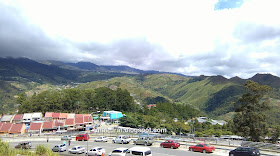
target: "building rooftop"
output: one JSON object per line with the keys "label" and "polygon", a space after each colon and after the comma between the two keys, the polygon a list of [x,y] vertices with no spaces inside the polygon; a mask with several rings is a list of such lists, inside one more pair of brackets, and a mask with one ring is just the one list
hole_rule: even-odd
{"label": "building rooftop", "polygon": [[45,117],[50,118],[52,118],[53,112],[46,112],[45,115]]}
{"label": "building rooftop", "polygon": [[54,125],[53,121],[45,121],[47,122],[43,122],[43,124],[42,128],[45,129],[53,129],[53,125]]}
{"label": "building rooftop", "polygon": [[13,124],[11,123],[3,123],[2,128],[1,126],[0,132],[4,132],[4,133],[9,131],[11,127]]}
{"label": "building rooftop", "polygon": [[13,124],[10,129],[9,132],[10,133],[20,133],[23,127],[25,127],[25,125],[23,124]]}
{"label": "building rooftop", "polygon": [[13,116],[14,115],[5,115],[1,118],[1,122],[10,122],[12,120]]}
{"label": "building rooftop", "polygon": [[39,122],[41,123],[35,123],[33,122],[30,124],[29,131],[32,130],[36,131],[34,130],[39,131],[40,131],[42,127],[42,126],[43,123]]}
{"label": "building rooftop", "polygon": [[63,119],[63,118],[66,119],[67,118],[67,114],[69,113],[60,113],[60,118]]}
{"label": "building rooftop", "polygon": [[66,119],[65,121],[65,125],[69,126],[70,125],[75,125],[74,119]]}
{"label": "building rooftop", "polygon": [[60,113],[53,113],[52,116],[54,118],[59,118],[60,117]]}
{"label": "building rooftop", "polygon": [[16,114],[13,119],[13,121],[16,120],[21,120],[23,116],[23,114]]}

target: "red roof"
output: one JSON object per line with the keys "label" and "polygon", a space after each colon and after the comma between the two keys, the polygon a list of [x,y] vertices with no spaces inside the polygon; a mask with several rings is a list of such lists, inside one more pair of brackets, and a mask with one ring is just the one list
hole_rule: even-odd
{"label": "red roof", "polygon": [[93,122],[92,116],[90,115],[84,115],[84,122]]}
{"label": "red roof", "polygon": [[23,116],[23,114],[16,114],[13,119],[14,120],[21,120]]}
{"label": "red roof", "polygon": [[42,128],[45,129],[53,129],[53,124],[54,126],[53,121],[46,121],[48,122],[43,122],[43,124]]}
{"label": "red roof", "polygon": [[40,131],[42,127],[42,124],[44,123],[33,123],[33,121],[30,125],[29,130],[35,130]]}
{"label": "red roof", "polygon": [[4,123],[0,122],[0,130],[1,128],[3,124]]}
{"label": "red roof", "polygon": [[45,115],[45,117],[50,117],[51,118],[53,114],[53,112],[46,112]]}
{"label": "red roof", "polygon": [[69,113],[60,113],[60,117],[61,119],[64,118],[66,119],[67,118],[67,114]]}
{"label": "red roof", "polygon": [[13,124],[10,130],[9,129],[9,133],[21,133],[22,127],[23,129],[24,124]]}
{"label": "red roof", "polygon": [[11,127],[13,124],[11,123],[3,123],[2,127],[0,128],[0,132],[4,132],[4,133],[9,131]]}
{"label": "red roof", "polygon": [[84,121],[83,114],[76,114],[75,117],[75,121],[76,125],[79,124],[84,124]]}
{"label": "red roof", "polygon": [[54,123],[54,125],[55,127],[64,126],[64,122],[61,122],[56,120]]}
{"label": "red roof", "polygon": [[52,116],[54,118],[59,118],[60,117],[60,113],[53,113]]}
{"label": "red roof", "polygon": [[75,124],[74,119],[66,119],[65,121],[65,125],[74,125]]}

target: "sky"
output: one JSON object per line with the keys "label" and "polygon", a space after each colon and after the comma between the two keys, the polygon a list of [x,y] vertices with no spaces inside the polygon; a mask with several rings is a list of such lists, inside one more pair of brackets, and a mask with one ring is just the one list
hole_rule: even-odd
{"label": "sky", "polygon": [[206,75],[222,75],[228,78],[236,76],[243,78],[248,78],[258,73],[268,73],[279,76],[280,56],[280,22],[279,18],[280,12],[280,0],[274,0],[146,0],[137,1],[131,0],[90,0],[76,1],[66,0],[54,1],[22,0],[8,1],[0,0],[0,57],[25,57],[36,60],[53,60],[67,62],[77,62],[81,61],[94,63],[98,65],[124,65],[143,70],[154,70],[180,73],[191,76]]}

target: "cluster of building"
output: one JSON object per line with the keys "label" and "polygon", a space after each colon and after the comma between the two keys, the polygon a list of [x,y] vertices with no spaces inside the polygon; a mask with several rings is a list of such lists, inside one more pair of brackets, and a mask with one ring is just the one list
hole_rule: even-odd
{"label": "cluster of building", "polygon": [[[202,123],[207,122],[211,123],[213,125],[220,124],[218,125],[224,126],[222,125],[227,124],[227,122],[223,120],[215,120],[205,117],[199,117],[197,118],[196,118],[198,122],[202,124]],[[189,120],[186,122],[190,123],[194,121],[193,120]]]}
{"label": "cluster of building", "polygon": [[[93,129],[93,120],[99,118],[97,115],[93,116],[90,114],[85,114],[65,113],[47,112],[43,115],[40,111],[35,113],[29,113],[10,115],[3,115],[0,120],[0,133],[5,134],[7,133],[12,134],[23,134],[27,132],[30,133],[53,132],[79,131],[88,130]],[[101,120],[117,120],[123,116],[121,112],[115,111],[104,111],[102,116],[100,118]]]}

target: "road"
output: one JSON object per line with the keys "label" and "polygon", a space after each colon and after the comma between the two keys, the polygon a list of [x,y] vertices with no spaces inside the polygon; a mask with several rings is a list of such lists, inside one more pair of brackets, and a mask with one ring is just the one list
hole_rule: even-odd
{"label": "road", "polygon": [[[182,146],[178,149],[160,148],[159,145],[159,143],[154,143],[156,144],[152,146],[148,146],[151,148],[153,156],[197,156],[210,155],[197,152],[194,152],[188,151],[186,146],[184,145]],[[104,155],[108,156],[110,152],[116,148],[121,147],[131,148],[132,147],[136,145],[131,144],[133,143],[127,144],[114,144],[110,141],[106,143],[104,143],[89,141],[88,143],[88,147],[89,149],[95,147],[102,147],[106,150],[106,154]],[[44,145],[50,148],[54,147],[55,145],[63,143],[63,141],[56,140],[47,142],[46,143],[46,140],[42,141],[32,141],[32,146],[31,150],[35,150],[36,145],[40,145],[38,144]],[[71,147],[67,146],[67,149],[69,149],[75,146],[79,145],[85,147],[87,150],[87,142],[85,141],[71,141]],[[74,154],[70,154],[67,152],[61,152],[60,155],[70,156]],[[13,147],[17,144],[19,143],[17,142],[10,142],[10,146]],[[214,153],[211,154],[211,156],[219,156]],[[86,154],[81,154],[81,156],[83,156]],[[142,145],[138,145],[136,146],[141,146]]]}

